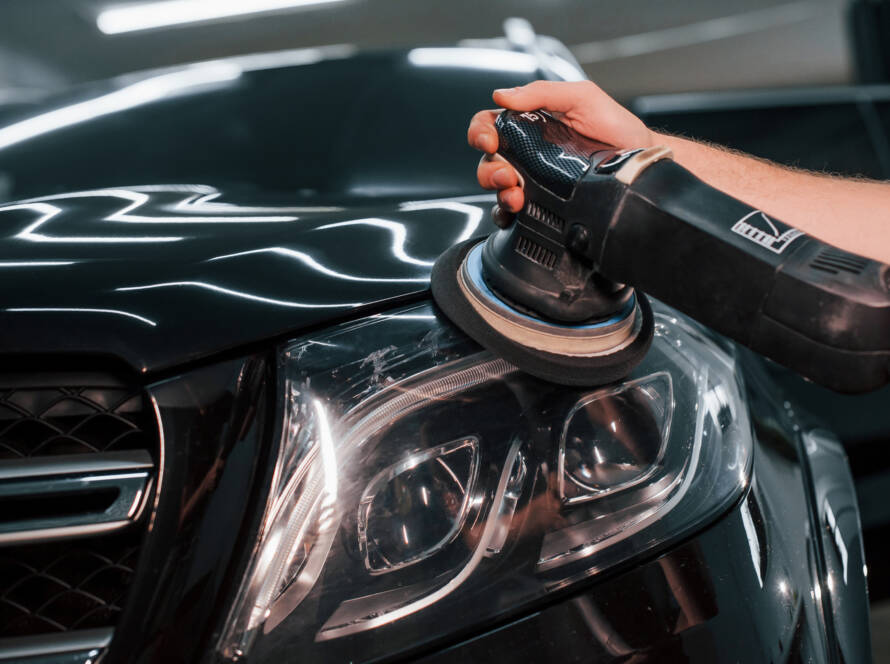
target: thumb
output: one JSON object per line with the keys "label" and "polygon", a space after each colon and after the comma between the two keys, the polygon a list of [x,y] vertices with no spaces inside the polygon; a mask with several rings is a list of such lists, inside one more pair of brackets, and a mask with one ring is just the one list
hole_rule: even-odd
{"label": "thumb", "polygon": [[577,107],[581,102],[584,91],[576,82],[536,81],[524,86],[514,88],[494,90],[493,97],[494,102],[504,108],[519,111],[527,111],[541,109],[559,112],[567,112]]}

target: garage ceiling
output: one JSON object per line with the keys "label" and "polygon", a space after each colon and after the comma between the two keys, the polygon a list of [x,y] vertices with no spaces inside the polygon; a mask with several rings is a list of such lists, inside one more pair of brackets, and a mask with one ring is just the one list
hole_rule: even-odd
{"label": "garage ceiling", "polygon": [[620,97],[652,92],[848,82],[852,74],[843,26],[843,0],[803,0],[795,2],[768,0],[694,0],[676,4],[649,0],[568,0],[480,2],[476,0],[350,0],[294,10],[252,15],[230,20],[105,36],[97,27],[96,19],[102,8],[123,4],[90,0],[4,0],[0,6],[0,87],[50,87],[107,77],[118,73],[228,55],[318,45],[348,43],[370,48],[436,43],[452,43],[462,39],[500,36],[505,17],[520,16],[529,19],[539,33],[558,37],[575,52],[590,77]]}

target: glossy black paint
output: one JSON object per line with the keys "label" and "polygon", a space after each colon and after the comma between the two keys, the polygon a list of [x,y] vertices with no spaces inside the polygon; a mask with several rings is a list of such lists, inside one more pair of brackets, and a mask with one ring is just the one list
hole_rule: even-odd
{"label": "glossy black paint", "polygon": [[233,585],[233,569],[249,552],[267,486],[269,441],[274,439],[274,389],[268,364],[263,356],[254,356],[197,370],[147,388],[156,409],[162,434],[162,467],[158,495],[151,509],[146,542],[128,601],[128,609],[118,626],[104,662],[192,662],[211,646],[208,639],[213,626],[227,610],[221,600]]}
{"label": "glossy black paint", "polygon": [[[0,348],[8,355],[49,353],[107,353],[122,359],[140,372],[153,372],[239,346],[263,342],[350,314],[387,300],[417,295],[427,290],[430,267],[438,254],[457,240],[488,231],[489,196],[407,203],[327,212],[303,211],[293,206],[259,212],[244,207],[213,210],[221,201],[199,202],[214,195],[212,188],[166,188],[162,190],[115,189],[0,207],[0,244],[4,257],[0,263]],[[36,222],[52,212],[55,216],[35,227]]]}
{"label": "glossy black paint", "polygon": [[[465,142],[466,121],[475,110],[490,104],[491,89],[530,81],[540,74],[535,67],[514,71],[481,68],[458,49],[423,49],[347,57],[342,51],[310,51],[238,58],[121,79],[77,91],[0,126],[0,179],[9,185],[0,214],[0,347],[6,355],[53,353],[114,355],[141,372],[154,372],[232,348],[264,342],[396,298],[410,297],[426,290],[432,260],[455,241],[492,230],[486,215],[494,198],[480,194],[474,175],[475,152]],[[423,114],[423,122],[405,120]]]}

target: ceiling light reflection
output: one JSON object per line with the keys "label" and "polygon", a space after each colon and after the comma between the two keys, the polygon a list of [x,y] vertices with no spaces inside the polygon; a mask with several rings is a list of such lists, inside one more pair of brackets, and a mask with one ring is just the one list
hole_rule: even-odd
{"label": "ceiling light reflection", "polygon": [[313,213],[342,211],[343,207],[335,206],[286,206],[282,207],[270,206],[244,206],[215,200],[222,196],[222,192],[206,185],[172,185],[168,187],[165,185],[133,186],[131,190],[148,192],[155,191],[171,191],[173,187],[181,186],[196,193],[176,204],[173,209],[182,210],[190,210],[248,213],[291,212]]}
{"label": "ceiling light reflection", "polygon": [[38,219],[23,230],[15,235],[14,238],[36,242],[65,243],[85,243],[89,244],[102,243],[136,243],[173,242],[185,239],[180,236],[165,236],[153,237],[139,236],[135,237],[101,236],[54,237],[35,232],[39,228],[62,212],[62,208],[46,203],[35,202],[18,204],[0,207],[0,213],[17,210],[30,210],[40,213]]}
{"label": "ceiling light reflection", "polygon": [[323,230],[358,225],[363,225],[382,228],[390,232],[393,238],[392,245],[392,252],[395,257],[404,262],[425,267],[432,267],[435,262],[418,259],[408,255],[405,250],[405,246],[407,238],[407,230],[405,224],[391,220],[376,218],[367,218],[333,223],[318,227],[317,230]]}
{"label": "ceiling light reflection", "polygon": [[77,313],[96,313],[117,315],[137,320],[153,327],[158,326],[155,321],[133,313],[125,311],[112,309],[76,308],[48,307],[35,307],[31,308],[7,308],[6,312],[19,312],[42,313],[50,312]]}
{"label": "ceiling light reflection", "polygon": [[116,222],[158,224],[173,223],[245,223],[249,222],[276,223],[296,221],[298,217],[291,215],[243,215],[213,216],[200,214],[204,211],[219,210],[224,206],[224,210],[230,212],[248,211],[249,207],[243,210],[236,205],[221,203],[211,203],[209,209],[204,201],[206,196],[197,197],[190,195],[175,205],[174,209],[186,209],[197,214],[186,216],[175,216],[171,215],[153,216],[130,214],[152,202],[150,193],[175,193],[182,189],[182,185],[158,185],[150,187],[134,187],[130,189],[104,189],[67,193],[42,197],[38,200],[44,201],[102,197],[120,198],[131,202],[121,209],[107,216],[103,220]]}
{"label": "ceiling light reflection", "polygon": [[417,48],[410,50],[407,56],[409,62],[415,66],[428,67],[456,67],[525,73],[533,73],[538,70],[539,64],[536,58],[530,54],[504,50],[485,48]]}
{"label": "ceiling light reflection", "polygon": [[435,320],[438,318],[434,315],[416,314],[374,314],[368,317],[371,318],[375,318],[405,320]]}
{"label": "ceiling light reflection", "polygon": [[318,442],[324,477],[325,497],[326,502],[332,507],[336,504],[338,489],[338,480],[339,474],[334,441],[327,413],[323,404],[319,399],[313,399],[313,406],[316,413],[318,425]]}
{"label": "ceiling light reflection", "polygon": [[110,35],[170,26],[213,21],[239,16],[306,7],[337,2],[342,0],[164,0],[109,8],[100,12],[97,18],[97,26],[102,33]]}
{"label": "ceiling light reflection", "polygon": [[482,209],[476,206],[454,201],[416,201],[403,203],[400,207],[401,210],[409,211],[435,209],[449,210],[466,215],[467,222],[463,230],[454,243],[462,242],[470,238],[479,226],[483,218],[484,213]]}
{"label": "ceiling light reflection", "polygon": [[378,283],[426,283],[430,280],[428,276],[405,278],[362,277],[336,271],[325,266],[306,253],[283,247],[269,247],[219,256],[210,259],[206,262],[210,262],[258,254],[271,254],[293,259],[320,273],[331,277],[348,281]]}
{"label": "ceiling light reflection", "polygon": [[198,281],[177,281],[137,286],[121,287],[114,289],[119,292],[139,291],[166,288],[188,287],[204,289],[242,299],[278,306],[293,308],[305,308],[309,309],[357,307],[367,303],[355,302],[329,303],[307,303],[288,300],[282,300],[253,294],[223,287],[210,283]]}
{"label": "ceiling light reflection", "polygon": [[222,61],[216,61],[144,79],[108,94],[41,114],[4,127],[0,128],[0,149],[4,149],[35,137],[73,125],[149,103],[200,87],[231,81],[239,77],[243,71],[236,65]]}
{"label": "ceiling light reflection", "polygon": [[497,201],[496,193],[489,193],[477,194],[440,199],[409,201],[401,204],[404,206],[409,206],[421,204],[428,204],[448,202],[479,202],[488,203]]}
{"label": "ceiling light reflection", "polygon": [[[222,195],[216,189],[202,185],[149,185],[120,189],[102,189],[46,196],[0,207],[0,213],[18,210],[30,210],[39,214],[36,220],[14,236],[18,239],[41,242],[116,243],[149,242],[174,242],[185,238],[177,236],[128,236],[119,234],[112,236],[51,236],[37,230],[58,216],[64,209],[48,202],[88,198],[116,198],[125,201],[121,208],[104,217],[100,221],[142,224],[198,224],[285,223],[296,221],[299,217],[293,215],[249,214],[245,213],[297,211],[297,208],[245,207],[212,200]],[[190,212],[190,215],[172,215],[168,213],[170,209]],[[170,206],[165,195],[177,195],[175,204]],[[142,209],[156,214],[135,214]],[[205,214],[211,211],[218,214]]]}
{"label": "ceiling light reflection", "polygon": [[351,44],[333,44],[324,46],[255,53],[225,58],[225,61],[236,64],[242,68],[244,72],[276,68],[307,65],[330,59],[346,58],[355,54],[358,50],[356,46]]}
{"label": "ceiling light reflection", "polygon": [[743,501],[740,511],[743,525],[748,543],[753,566],[760,588],[763,588],[763,581],[761,569],[761,545],[753,520],[748,501]]}
{"label": "ceiling light reflection", "polygon": [[29,267],[38,267],[61,266],[70,265],[75,263],[75,261],[41,261],[0,261],[0,268]]}

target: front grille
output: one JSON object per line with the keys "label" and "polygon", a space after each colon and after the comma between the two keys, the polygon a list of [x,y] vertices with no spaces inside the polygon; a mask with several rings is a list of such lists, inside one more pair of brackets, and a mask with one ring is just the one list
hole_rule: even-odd
{"label": "front grille", "polygon": [[140,533],[128,533],[124,535],[0,548],[0,638],[36,635],[111,626],[116,623],[133,575],[139,551]]}
{"label": "front grille", "polygon": [[[21,377],[0,376],[0,656],[6,637],[33,637],[115,626],[134,575],[144,533],[144,521],[135,520],[140,509],[109,517],[108,500],[126,493],[115,489],[115,469],[133,458],[147,478],[133,505],[144,505],[158,472],[159,434],[143,389],[100,377],[34,376]],[[88,475],[87,489],[58,490],[59,481],[74,480],[75,485]],[[60,535],[50,532],[58,524],[76,524]],[[30,491],[23,497],[19,488],[24,482]],[[101,494],[92,488],[106,480]]]}
{"label": "front grille", "polygon": [[156,444],[152,444],[144,422],[144,405],[141,391],[121,387],[103,388],[77,386],[73,387],[36,387],[0,388],[0,460],[44,456],[140,449],[153,450]]}

